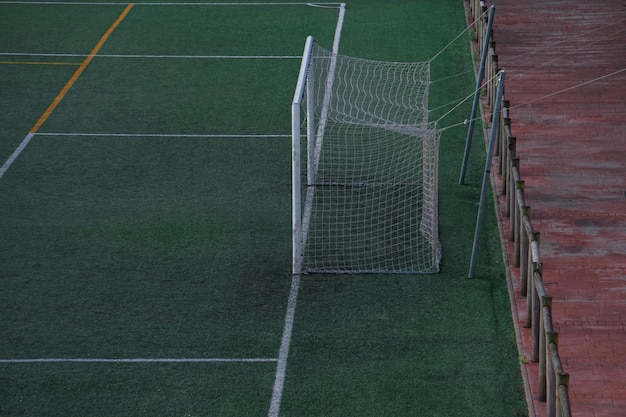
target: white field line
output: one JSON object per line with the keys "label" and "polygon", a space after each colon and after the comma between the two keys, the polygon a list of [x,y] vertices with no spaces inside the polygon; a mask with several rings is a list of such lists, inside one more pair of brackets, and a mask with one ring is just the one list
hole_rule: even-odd
{"label": "white field line", "polygon": [[271,402],[268,414],[269,417],[278,417],[283,393],[286,374],[287,362],[289,352],[295,317],[295,313],[300,284],[300,275],[292,275],[290,294],[289,295],[282,338],[280,348]]}
{"label": "white field line", "polygon": [[40,136],[57,137],[113,137],[150,138],[226,138],[241,139],[285,138],[289,138],[292,136],[288,134],[175,134],[135,133],[81,133],[59,132],[39,132],[34,135]]}
{"label": "white field line", "polygon": [[[94,56],[94,58],[138,59],[296,59],[301,58],[301,56],[291,55],[166,55],[134,54],[99,54]],[[56,57],[64,57],[81,58],[88,57],[89,54],[52,53],[39,53],[17,52],[0,52],[0,56],[5,56],[22,57],[26,56],[55,58]]]}
{"label": "white field line", "polygon": [[2,178],[5,173],[13,163],[26,147],[33,137],[34,135],[33,133],[29,133],[23,140],[20,144],[14,151],[11,156],[7,159],[0,169],[0,178]]}
{"label": "white field line", "polygon": [[[279,413],[284,389],[289,351],[294,324],[297,300],[299,291],[301,277],[298,273],[292,276],[291,288],[289,296],[282,339],[280,347],[275,379],[268,417],[278,417]],[[340,39],[343,23],[345,16],[345,3],[341,3],[338,18],[333,45],[333,52],[335,56],[338,52]]]}
{"label": "white field line", "polygon": [[277,362],[277,358],[27,358],[23,359],[0,359],[0,363],[7,364],[38,363],[250,363]]}
{"label": "white field line", "polygon": [[[224,2],[220,3],[190,2],[177,3],[173,2],[165,2],[161,3],[151,2],[134,2],[134,6],[286,6],[284,5],[292,6],[294,5],[315,7],[330,6],[336,8],[340,7],[341,3],[311,2],[285,2],[281,3],[275,2],[253,3],[242,3]],[[126,3],[120,2],[79,2],[57,1],[52,1],[48,2],[44,1],[0,1],[0,4],[18,4],[41,5],[94,5],[96,6],[111,5],[115,6],[126,5]]]}

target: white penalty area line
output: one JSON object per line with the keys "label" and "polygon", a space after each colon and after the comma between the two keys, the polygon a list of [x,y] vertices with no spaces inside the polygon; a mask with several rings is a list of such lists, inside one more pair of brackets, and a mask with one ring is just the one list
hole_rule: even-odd
{"label": "white penalty area line", "polygon": [[278,362],[277,358],[26,358],[22,359],[0,359],[0,363],[7,364],[47,363],[255,363]]}
{"label": "white penalty area line", "polygon": [[126,137],[131,138],[203,138],[248,139],[281,138],[289,138],[292,136],[288,134],[166,134],[144,133],[86,133],[52,132],[39,132],[34,135],[40,136],[57,137],[117,137],[122,138]]}
{"label": "white penalty area line", "polygon": [[[297,6],[326,7],[339,8],[344,3],[324,2],[260,2],[256,3],[248,2],[244,3],[224,2],[218,3],[196,2],[183,2],[179,3],[171,2],[132,2],[136,6]],[[0,4],[13,4],[36,5],[83,5],[106,6],[118,6],[128,4],[121,2],[80,2],[58,1],[0,1]]]}
{"label": "white penalty area line", "polygon": [[20,144],[0,168],[0,178],[2,178],[6,172],[17,158],[22,152],[35,135],[34,133],[28,133],[25,137]]}
{"label": "white penalty area line", "polygon": [[[283,59],[299,59],[302,57],[295,55],[165,55],[143,54],[99,54],[92,57],[95,59],[107,58],[120,59],[208,59],[206,60],[215,59],[252,60],[257,59],[261,60],[266,59],[274,59],[278,60]],[[52,53],[39,53],[17,52],[0,52],[0,56],[21,57],[35,57],[58,58],[84,58],[89,56],[89,54]]]}

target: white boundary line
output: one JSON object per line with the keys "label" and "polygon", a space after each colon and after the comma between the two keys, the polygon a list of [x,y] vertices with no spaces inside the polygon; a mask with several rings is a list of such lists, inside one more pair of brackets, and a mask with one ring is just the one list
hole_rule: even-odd
{"label": "white boundary line", "polygon": [[[123,54],[99,54],[94,56],[94,58],[145,59],[296,59],[301,58],[301,56],[289,55],[159,55]],[[0,52],[0,56],[11,56],[20,57],[24,56],[43,57],[61,57],[84,58],[89,56],[89,54],[52,53],[39,53],[5,52]]]}
{"label": "white boundary line", "polygon": [[[296,307],[301,278],[300,274],[296,274],[292,276],[291,286],[285,318],[285,322],[283,332],[280,348],[272,397],[268,413],[268,417],[278,417],[280,410],[286,375],[287,364],[294,324]],[[345,3],[341,3],[333,44],[333,55],[338,53],[340,37],[345,16]]]}
{"label": "white boundary line", "polygon": [[40,363],[253,363],[276,362],[279,360],[275,358],[26,358],[24,359],[0,359],[0,363],[5,364]]}
{"label": "white boundary line", "polygon": [[5,173],[13,163],[26,147],[31,140],[34,136],[33,132],[26,135],[26,136],[20,144],[14,151],[11,155],[0,168],[0,178],[2,178]]}
{"label": "white boundary line", "polygon": [[280,408],[286,375],[287,361],[290,348],[291,337],[293,332],[295,313],[301,278],[300,275],[293,275],[291,285],[284,325],[283,334],[280,347],[271,402],[267,417],[278,417]]}
{"label": "white boundary line", "polygon": [[290,138],[290,134],[162,134],[140,133],[75,133],[53,132],[38,132],[33,135],[41,136],[56,137],[114,137],[159,138],[242,138],[244,139],[249,138]]}
{"label": "white boundary line", "polygon": [[[195,2],[185,2],[181,3],[169,2],[132,2],[136,6],[279,6],[292,5],[318,7],[330,6],[335,8],[339,7],[344,3],[322,2],[286,2],[280,3],[276,2],[242,3],[225,2],[219,3]],[[0,1],[0,4],[31,5],[86,5],[103,6],[103,5],[124,6],[128,4],[125,2],[79,2],[57,1],[52,1],[48,2],[44,1]]]}

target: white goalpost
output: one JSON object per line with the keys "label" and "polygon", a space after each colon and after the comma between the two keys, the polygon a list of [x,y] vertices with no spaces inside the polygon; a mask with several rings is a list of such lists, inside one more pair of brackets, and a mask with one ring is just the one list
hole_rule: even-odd
{"label": "white goalpost", "polygon": [[433,273],[439,270],[441,250],[438,238],[437,183],[439,132],[428,120],[428,91],[430,80],[430,62],[406,63],[382,62],[344,56],[325,50],[308,37],[306,43],[292,107],[293,273]]}

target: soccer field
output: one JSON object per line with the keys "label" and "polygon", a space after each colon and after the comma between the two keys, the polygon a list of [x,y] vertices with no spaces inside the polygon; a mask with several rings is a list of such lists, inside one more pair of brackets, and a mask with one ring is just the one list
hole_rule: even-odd
{"label": "soccer field", "polygon": [[452,127],[470,113],[467,102],[445,118],[440,155],[440,232],[444,255],[441,273],[430,275],[303,275],[295,289],[291,273],[291,170],[290,107],[305,39],[309,34],[329,50],[334,44],[346,55],[393,61],[423,61],[445,51],[433,64],[431,103],[435,117],[444,115],[474,90],[468,35],[448,45],[465,27],[462,1],[417,2],[360,0],[348,3],[262,2],[215,3],[13,2],[0,1],[0,225],[2,336],[0,340],[0,415],[293,416],[524,416],[526,411],[495,218],[492,209],[486,221],[477,279],[466,280],[484,150],[476,145],[466,187],[456,184],[465,139],[463,127]]}

